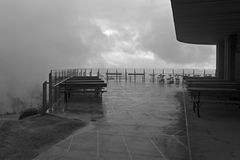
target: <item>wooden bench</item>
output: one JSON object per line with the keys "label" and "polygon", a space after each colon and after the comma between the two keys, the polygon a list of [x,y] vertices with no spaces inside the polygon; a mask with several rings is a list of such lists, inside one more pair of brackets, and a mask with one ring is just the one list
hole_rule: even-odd
{"label": "wooden bench", "polygon": [[240,88],[240,83],[236,82],[224,81],[206,81],[208,82],[204,81],[205,82],[199,81],[192,81],[187,83],[186,84],[186,88],[191,87],[201,87],[205,88],[209,87],[214,88]]}
{"label": "wooden bench", "polygon": [[191,96],[191,101],[193,104],[193,109],[194,113],[197,107],[197,113],[198,117],[200,117],[200,113],[199,108],[200,110],[200,105],[204,103],[216,103],[233,104],[240,105],[240,90],[236,88],[216,88],[206,87],[208,88],[200,87],[189,87],[188,90]]}
{"label": "wooden bench", "polygon": [[74,76],[69,79],[70,80],[102,80],[97,76]]}

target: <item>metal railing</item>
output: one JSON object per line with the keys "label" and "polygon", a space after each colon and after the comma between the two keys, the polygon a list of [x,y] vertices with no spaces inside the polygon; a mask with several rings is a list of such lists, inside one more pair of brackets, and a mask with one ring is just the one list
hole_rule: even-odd
{"label": "metal railing", "polygon": [[[161,70],[153,70],[146,72],[145,69],[141,70],[141,71],[134,69],[130,71],[126,69],[118,70],[118,69],[110,71],[108,69],[102,70],[102,73],[100,73],[100,69],[93,69],[95,70],[88,68],[89,69],[83,68],[85,69],[69,69],[55,70],[51,70],[49,74],[48,81],[44,81],[42,85],[43,92],[42,95],[42,114],[44,114],[47,110],[52,111],[55,107],[59,105],[60,103],[64,98],[64,94],[60,89],[60,84],[64,83],[65,81],[74,76],[97,76],[108,81],[113,75],[116,80],[121,81],[121,77],[124,77],[126,82],[129,76],[129,78],[130,82],[131,80],[131,76],[133,76],[135,82],[137,76],[142,76],[142,81],[145,82],[146,75],[148,75],[154,80],[158,74],[166,75],[167,74],[171,74],[173,75],[177,73],[177,72],[173,69],[170,72],[163,69]],[[182,71],[178,73],[178,75],[187,76],[198,76],[198,73],[196,73],[196,70],[192,69],[191,72],[182,69]],[[203,71],[203,75],[204,77],[208,75],[204,69]]]}

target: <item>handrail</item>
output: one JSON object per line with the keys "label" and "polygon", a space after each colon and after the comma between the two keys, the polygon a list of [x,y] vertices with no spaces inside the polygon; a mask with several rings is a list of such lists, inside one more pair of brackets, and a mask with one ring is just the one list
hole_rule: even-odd
{"label": "handrail", "polygon": [[54,85],[52,86],[55,87],[59,85],[64,82],[73,77],[74,76],[69,76],[71,77],[68,77],[62,80]]}

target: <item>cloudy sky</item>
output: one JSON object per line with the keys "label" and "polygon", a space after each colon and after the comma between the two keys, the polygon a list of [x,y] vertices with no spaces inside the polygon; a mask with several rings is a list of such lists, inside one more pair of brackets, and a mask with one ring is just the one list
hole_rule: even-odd
{"label": "cloudy sky", "polygon": [[47,74],[50,69],[72,67],[119,67],[123,68],[128,67],[169,68],[173,67],[184,68],[215,68],[215,46],[203,46],[184,44],[176,41],[175,33],[170,0],[0,0],[0,93],[0,97],[7,97],[0,99],[0,104],[5,105],[8,97],[16,97],[23,95],[41,82],[46,79]]}

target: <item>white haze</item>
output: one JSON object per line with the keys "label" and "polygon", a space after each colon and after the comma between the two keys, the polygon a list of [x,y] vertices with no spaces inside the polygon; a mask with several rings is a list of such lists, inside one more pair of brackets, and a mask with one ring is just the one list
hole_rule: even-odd
{"label": "white haze", "polygon": [[184,68],[215,68],[215,46],[203,46],[184,44],[176,41],[172,14],[170,0],[79,0],[0,0],[0,108],[0,113],[8,112],[39,103],[39,96],[42,82],[46,79],[49,71],[56,68],[95,67],[126,67],[169,68],[173,67]]}

